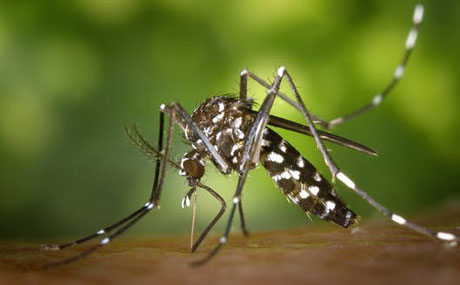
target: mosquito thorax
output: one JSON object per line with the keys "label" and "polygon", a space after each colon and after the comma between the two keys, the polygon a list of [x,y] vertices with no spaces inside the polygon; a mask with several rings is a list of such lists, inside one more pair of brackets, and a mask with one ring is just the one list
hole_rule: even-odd
{"label": "mosquito thorax", "polygon": [[[239,171],[238,168],[245,139],[255,117],[247,111],[252,108],[252,100],[246,100],[225,96],[216,96],[208,99],[196,109],[191,116],[194,123],[201,129],[215,149],[230,166],[226,172],[221,170],[222,173],[229,174],[232,170]],[[201,159],[208,158],[217,166],[214,160],[205,147],[201,140],[188,125],[185,129],[186,139],[191,143],[193,150],[187,153],[183,156],[183,160],[191,158],[190,153],[195,154]],[[183,169],[182,174],[187,176],[187,170]]]}

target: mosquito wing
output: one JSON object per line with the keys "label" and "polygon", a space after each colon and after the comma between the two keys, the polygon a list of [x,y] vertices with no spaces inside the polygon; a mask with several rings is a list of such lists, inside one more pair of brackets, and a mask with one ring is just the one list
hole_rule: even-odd
{"label": "mosquito wing", "polygon": [[[377,156],[376,151],[359,143],[353,141],[321,130],[317,130],[318,134],[321,139],[355,150],[364,153],[375,156]],[[309,127],[286,119],[281,118],[276,116],[270,115],[268,125],[274,126],[293,131],[310,136],[313,136]],[[250,112],[256,114],[257,111],[250,110]]]}

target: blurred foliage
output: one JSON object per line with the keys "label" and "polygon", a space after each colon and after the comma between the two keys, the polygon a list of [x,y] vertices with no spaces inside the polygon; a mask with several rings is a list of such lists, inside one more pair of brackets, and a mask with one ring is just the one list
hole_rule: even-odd
{"label": "blurred foliage", "polygon": [[[239,71],[248,68],[263,78],[271,79],[278,65],[286,66],[295,79],[301,93],[311,110],[325,118],[332,118],[346,113],[367,102],[388,83],[403,52],[403,45],[410,27],[414,1],[316,1],[294,0],[275,1],[143,0],[76,0],[72,1],[1,1],[0,7],[0,225],[2,238],[62,237],[68,235],[76,236],[92,232],[127,214],[146,201],[151,187],[153,165],[129,143],[122,130],[123,125],[137,122],[151,140],[156,139],[158,124],[158,108],[161,103],[180,101],[190,112],[206,98],[213,95],[238,92]],[[401,83],[379,109],[336,129],[337,133],[372,147],[380,153],[378,159],[330,145],[337,163],[364,189],[383,204],[404,214],[414,215],[459,196],[460,151],[457,145],[460,138],[460,79],[460,39],[457,35],[460,24],[460,1],[425,1],[426,17],[415,49]],[[262,168],[251,172],[244,194],[247,221],[251,230],[280,228],[312,224],[296,206],[287,202]],[[173,171],[168,171],[161,210],[152,213],[132,232],[169,234],[189,232],[191,210],[180,208],[180,201],[188,189],[185,180]],[[279,131],[326,174],[326,169],[312,139],[284,131]],[[236,185],[236,176],[224,177],[209,164],[205,181],[229,200]],[[198,227],[203,228],[218,210],[218,203],[203,192],[198,197]],[[379,215],[364,202],[340,185],[340,191],[352,208],[365,217]],[[275,108],[275,113],[302,122],[302,117],[281,101]],[[188,148],[177,131],[173,148],[174,158],[178,159]],[[260,102],[266,92],[252,82],[249,92]]]}

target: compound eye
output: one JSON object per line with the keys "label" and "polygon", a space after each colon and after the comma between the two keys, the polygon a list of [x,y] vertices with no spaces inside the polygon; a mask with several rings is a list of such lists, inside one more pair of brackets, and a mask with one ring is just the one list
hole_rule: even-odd
{"label": "compound eye", "polygon": [[196,179],[200,179],[204,174],[205,171],[204,166],[197,161],[193,160],[187,160],[183,163],[183,167],[189,177]]}

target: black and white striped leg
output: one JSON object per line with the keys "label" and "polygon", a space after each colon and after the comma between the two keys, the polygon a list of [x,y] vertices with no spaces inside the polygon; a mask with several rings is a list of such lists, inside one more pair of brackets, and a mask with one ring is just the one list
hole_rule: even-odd
{"label": "black and white striped leg", "polygon": [[[143,206],[129,215],[113,224],[102,229],[93,234],[87,236],[65,244],[59,245],[48,245],[44,246],[45,249],[52,250],[60,250],[71,247],[75,245],[83,243],[102,236],[108,234],[125,223],[134,218],[142,212],[146,207],[149,202]],[[163,145],[163,138],[164,118],[164,114],[160,112],[160,120],[159,124],[160,126],[158,143],[159,147]],[[156,162],[155,173],[155,177],[158,175],[160,159],[157,158]],[[152,190],[151,197],[153,194],[153,190],[156,186],[157,180],[154,180],[153,188]],[[126,127],[124,131],[127,131]]]}
{"label": "black and white striped leg", "polygon": [[[171,142],[175,116],[175,113],[171,113],[167,137],[167,142],[164,152],[163,159],[157,158],[157,162],[155,166],[154,179],[152,190],[149,201],[143,206],[130,215],[106,228],[97,232],[97,233],[78,240],[72,243],[51,247],[51,249],[62,249],[76,244],[85,242],[102,235],[113,231],[118,228],[118,230],[102,239],[97,245],[91,247],[77,255],[71,257],[67,259],[60,261],[46,264],[43,268],[46,269],[52,268],[71,263],[79,260],[104,246],[124,232],[136,223],[152,209],[158,206],[167,166]],[[160,153],[163,148],[163,138],[164,118],[164,114],[160,112],[160,132],[158,142],[158,149]]]}
{"label": "black and white striped leg", "polygon": [[274,102],[275,97],[278,93],[281,82],[285,74],[285,70],[282,66],[278,71],[273,84],[271,88],[268,90],[267,95],[262,104],[247,137],[244,147],[240,170],[240,176],[238,182],[237,188],[233,197],[233,201],[225,231],[222,237],[220,238],[219,243],[210,253],[200,260],[192,263],[193,266],[197,266],[205,264],[215,256],[219,252],[223,245],[227,242],[235,213],[236,209],[240,203],[243,189],[245,183],[250,169],[254,167],[255,163],[258,161],[262,137],[263,137],[263,131],[268,121],[270,111]]}
{"label": "black and white striped leg", "polygon": [[401,216],[390,211],[386,208],[377,202],[365,192],[359,188],[357,186],[349,177],[342,172],[339,172],[336,177],[339,180],[361,197],[380,212],[384,215],[388,217],[394,222],[401,225],[418,232],[437,239],[448,242],[452,245],[456,245],[460,238],[452,233],[437,231],[427,228],[411,222],[407,220]]}
{"label": "black and white striped leg", "polygon": [[101,248],[120,235],[133,225],[139,221],[143,217],[152,209],[154,208],[154,204],[152,202],[145,204],[148,206],[144,206],[142,211],[125,225],[117,230],[113,234],[109,235],[103,239],[96,245],[89,248],[79,254],[63,260],[61,261],[49,263],[44,266],[43,265],[43,269],[49,269],[75,262],[85,257]]}
{"label": "black and white striped leg", "polygon": [[62,250],[91,240],[102,236],[107,234],[111,232],[115,229],[119,227],[137,216],[142,212],[145,210],[145,205],[140,208],[126,217],[109,226],[102,229],[93,234],[87,236],[68,243],[59,245],[46,245],[45,244],[44,249],[49,250]]}
{"label": "black and white striped leg", "polygon": [[413,24],[406,39],[405,44],[405,51],[403,56],[400,62],[395,69],[392,80],[390,82],[381,92],[374,96],[371,102],[353,112],[341,117],[339,117],[329,121],[322,120],[318,118],[317,123],[321,126],[325,128],[330,129],[375,108],[380,105],[387,96],[394,88],[401,79],[402,77],[408,61],[416,42],[417,37],[419,32],[419,28],[423,20],[424,8],[422,4],[417,4],[414,10],[413,17]]}
{"label": "black and white striped leg", "polygon": [[458,242],[458,237],[450,233],[442,232],[437,232],[422,226],[410,222],[398,215],[390,212],[390,211],[378,203],[366,193],[357,187],[355,183],[342,172],[340,170],[328,153],[316,131],[312,121],[306,108],[298,93],[294,83],[288,72],[285,72],[286,80],[289,82],[291,89],[295,96],[303,114],[317,143],[318,146],[322,153],[327,165],[331,171],[331,174],[364,199],[375,208],[398,224],[403,225],[413,230],[438,239],[451,242]]}
{"label": "black and white striped leg", "polygon": [[[317,132],[323,140],[325,140],[339,144],[358,151],[373,155],[377,155],[375,151],[365,146],[349,140],[323,131],[317,130]],[[309,127],[275,116],[269,114],[269,119],[268,124],[274,126],[282,128],[304,134],[314,137]],[[243,70],[241,73],[241,78],[245,77],[245,78],[249,77],[264,87],[270,90],[271,85],[256,75],[247,70]],[[277,95],[298,110],[302,110],[300,106],[286,95],[279,90]],[[310,116],[315,122],[320,119],[313,114],[309,112]],[[247,88],[247,84],[241,84],[242,88]],[[240,94],[245,94],[248,92],[245,90],[240,92]],[[254,114],[258,114],[258,111],[250,110]]]}
{"label": "black and white striped leg", "polygon": [[[392,81],[380,93],[375,96],[370,103],[362,107],[356,111],[344,116],[328,121],[321,118],[312,113],[309,113],[312,120],[320,126],[324,128],[330,129],[347,121],[365,112],[373,109],[379,105],[394,88],[401,79],[408,61],[408,60],[415,45],[419,30],[419,28],[422,22],[424,12],[424,8],[422,4],[418,4],[415,8],[413,16],[413,25],[409,33],[405,43],[405,52],[400,62],[397,66],[394,73]],[[243,70],[241,73],[241,77],[247,79],[249,77],[263,86],[268,89],[271,88],[271,85],[253,73],[247,70]],[[301,109],[299,105],[282,92],[278,92],[278,96],[295,108],[301,111]],[[247,94],[247,90],[243,91],[240,91],[240,94]],[[241,84],[242,87],[246,87],[246,85]]]}

